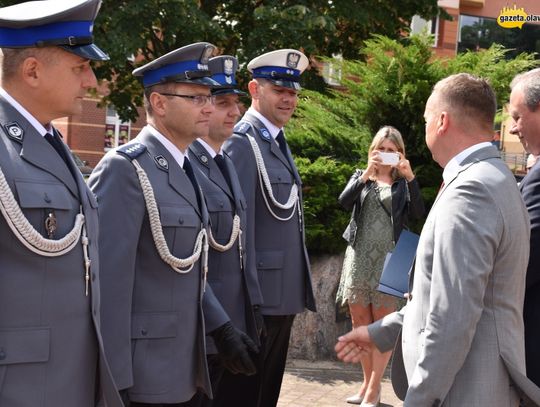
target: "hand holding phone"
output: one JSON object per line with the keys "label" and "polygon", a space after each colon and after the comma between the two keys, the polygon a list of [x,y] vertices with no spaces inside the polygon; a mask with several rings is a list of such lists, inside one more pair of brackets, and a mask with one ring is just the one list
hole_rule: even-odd
{"label": "hand holding phone", "polygon": [[400,159],[399,155],[398,153],[388,152],[379,152],[378,154],[381,159],[381,163],[384,165],[389,165],[393,166],[397,165]]}

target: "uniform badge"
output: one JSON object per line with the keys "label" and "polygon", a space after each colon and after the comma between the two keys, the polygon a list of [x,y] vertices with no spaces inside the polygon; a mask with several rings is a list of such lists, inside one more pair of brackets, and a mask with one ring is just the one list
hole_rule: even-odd
{"label": "uniform badge", "polygon": [[209,163],[208,162],[208,157],[206,155],[202,154],[199,157],[200,161],[205,164]]}
{"label": "uniform badge", "polygon": [[208,61],[212,54],[214,50],[214,48],[213,46],[209,46],[207,45],[201,57],[200,62],[202,64],[208,64]]}
{"label": "uniform badge", "polygon": [[251,125],[249,122],[245,121],[241,121],[235,126],[234,131],[236,133],[245,134],[250,129]]}
{"label": "uniform badge", "polygon": [[231,84],[232,84],[233,80],[232,82],[232,77],[227,75],[225,75],[225,79],[226,83]]}
{"label": "uniform badge", "polygon": [[223,60],[224,73],[227,75],[231,75],[233,74],[234,62],[231,58],[227,58]]}
{"label": "uniform badge", "polygon": [[269,132],[266,128],[261,128],[260,131],[261,137],[268,141],[269,140],[271,139],[271,136]]}
{"label": "uniform badge", "polygon": [[287,59],[286,63],[288,67],[296,69],[300,60],[300,55],[296,53],[290,53],[287,55]]}
{"label": "uniform badge", "polygon": [[168,170],[169,168],[168,162],[166,158],[164,156],[160,155],[156,156],[153,158],[158,166],[159,167],[165,170]]}
{"label": "uniform badge", "polygon": [[4,125],[6,131],[8,135],[8,136],[19,141],[22,141],[24,136],[24,132],[23,130],[17,122],[11,122]]}

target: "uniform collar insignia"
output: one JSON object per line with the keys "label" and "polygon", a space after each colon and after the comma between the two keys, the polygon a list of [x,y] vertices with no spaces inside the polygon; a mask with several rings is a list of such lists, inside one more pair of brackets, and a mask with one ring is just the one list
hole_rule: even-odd
{"label": "uniform collar insignia", "polygon": [[199,158],[199,159],[203,164],[207,165],[209,160],[207,155],[203,153],[201,154],[200,154],[198,158]]}
{"label": "uniform collar insignia", "polygon": [[271,136],[269,132],[266,128],[262,127],[260,130],[261,137],[267,141],[269,141],[271,140]]}
{"label": "uniform collar insignia", "polygon": [[158,166],[160,168],[167,171],[169,169],[169,165],[167,160],[163,155],[159,155],[154,157],[154,160]]}
{"label": "uniform collar insignia", "polygon": [[21,127],[17,122],[11,122],[4,125],[4,128],[6,132],[9,137],[20,142],[22,142],[24,137],[24,131]]}

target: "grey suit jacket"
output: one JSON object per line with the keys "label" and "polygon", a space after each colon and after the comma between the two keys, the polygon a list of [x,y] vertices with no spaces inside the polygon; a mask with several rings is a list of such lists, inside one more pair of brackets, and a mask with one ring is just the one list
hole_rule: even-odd
{"label": "grey suit jacket", "polygon": [[[12,191],[24,214],[36,230],[45,235],[45,217],[53,211],[58,223],[55,238],[61,238],[72,229],[81,204],[86,218],[86,228],[90,242],[91,276],[89,296],[85,296],[85,272],[81,243],[68,253],[58,257],[43,257],[32,252],[22,245],[9,228],[4,217],[0,215],[0,325],[0,406],[56,407],[61,406],[96,406],[96,368],[102,388],[104,400],[110,406],[122,406],[104,357],[99,316],[100,309],[97,202],[86,186],[74,163],[70,163],[76,179],[50,144],[4,99],[0,97],[0,166]],[[13,126],[18,127],[22,132],[13,131]]]}
{"label": "grey suit jacket", "polygon": [[[209,301],[217,303],[208,285],[203,300],[203,275],[200,259],[186,275],[177,273],[159,257],[151,234],[147,211],[137,175],[130,159],[116,151],[110,151],[100,162],[89,179],[89,184],[100,202],[100,245],[102,257],[103,333],[106,352],[119,389],[127,389],[131,401],[147,403],[179,403],[191,399],[198,387],[211,396],[205,354],[203,307],[216,311],[206,314],[208,330],[214,329],[229,320],[221,308],[203,306]],[[187,176],[164,146],[144,128],[141,133],[122,149],[128,149],[140,142],[147,149],[136,158],[149,177],[159,210],[162,227],[169,249],[174,256],[182,258],[191,256],[199,229],[207,226],[208,218],[206,207],[199,208],[194,190]]]}
{"label": "grey suit jacket", "polygon": [[[230,318],[234,326],[246,333],[257,343],[259,342],[252,306],[263,304],[254,261],[247,262],[247,258],[254,256],[246,251],[246,236],[243,232],[241,236],[242,254],[242,265],[240,261],[238,242],[234,244],[232,248],[225,252],[220,252],[210,247],[208,281],[214,293]],[[219,244],[226,244],[229,240],[232,229],[233,218],[236,213],[240,218],[242,231],[246,231],[246,201],[242,192],[234,166],[229,157],[225,153],[224,158],[230,175],[232,191],[229,187],[220,169],[214,160],[201,143],[195,140],[189,148],[189,158],[197,170],[196,175],[204,195],[210,218],[210,228],[214,237]],[[207,353],[217,353],[212,338],[207,335]]]}
{"label": "grey suit jacket", "polygon": [[[275,219],[269,212],[264,201],[260,187],[254,154],[246,134],[253,136],[259,147],[268,172],[274,195],[280,203],[286,202],[294,182],[298,185],[301,199],[301,180],[290,153],[285,157],[262,123],[247,112],[235,129],[235,134],[224,144],[224,149],[234,162],[247,203],[247,244],[249,253],[254,253],[263,299],[262,313],[268,315],[290,315],[302,312],[306,308],[315,311],[315,302],[312,289],[309,259],[305,244],[304,223],[297,211],[289,221],[283,222]],[[291,211],[274,208],[275,212],[282,217],[288,216]]]}
{"label": "grey suit jacket", "polygon": [[438,196],[422,230],[417,253],[412,292],[412,297],[401,311],[390,315],[369,326],[370,333],[378,348],[384,351],[391,349],[402,325],[402,356],[394,355],[395,369],[399,369],[400,362],[404,364],[408,383],[404,406],[518,406],[518,391],[524,390],[538,403],[538,392],[525,377],[524,340],[522,313],[526,270],[529,252],[529,218],[512,175],[494,147],[488,147],[476,151],[466,158],[455,178],[448,182]]}

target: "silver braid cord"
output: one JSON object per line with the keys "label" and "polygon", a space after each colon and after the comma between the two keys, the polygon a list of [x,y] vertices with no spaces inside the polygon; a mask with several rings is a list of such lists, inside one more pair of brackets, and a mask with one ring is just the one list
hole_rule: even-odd
{"label": "silver braid cord", "polygon": [[164,236],[153,189],[146,173],[137,160],[131,160],[136,170],[144,197],[149,218],[151,231],[156,248],[162,260],[170,266],[175,271],[182,274],[190,271],[203,253],[203,268],[205,275],[204,277],[206,282],[208,242],[206,229],[202,227],[196,239],[192,255],[185,259],[178,258],[172,255],[168,247]]}
{"label": "silver braid cord", "polygon": [[[255,157],[261,190],[262,195],[266,205],[271,215],[276,219],[280,221],[288,221],[294,216],[296,204],[299,204],[299,198],[298,187],[295,182],[291,188],[290,194],[286,203],[282,204],[276,200],[274,196],[262,154],[256,141],[252,136],[246,134],[247,137],[251,145]],[[270,199],[273,205],[278,208],[287,210],[292,208],[290,215],[286,217],[281,217],[277,215],[271,207],[268,201],[267,195]],[[265,189],[268,193],[264,194]]]}
{"label": "silver braid cord", "polygon": [[19,241],[32,252],[45,257],[56,257],[61,256],[71,251],[78,243],[83,233],[86,239],[86,233],[83,229],[85,218],[82,211],[82,207],[80,207],[80,212],[76,216],[74,225],[71,231],[61,239],[57,240],[44,238],[30,223],[25,217],[10,188],[1,169],[0,170],[0,210],[10,228]]}
{"label": "silver braid cord", "polygon": [[224,252],[230,249],[233,245],[237,239],[241,232],[240,225],[240,217],[235,213],[233,220],[233,224],[231,233],[228,244],[223,245],[219,244],[214,238],[212,233],[211,228],[209,228],[208,235],[209,242],[211,247],[216,250],[220,252]]}

